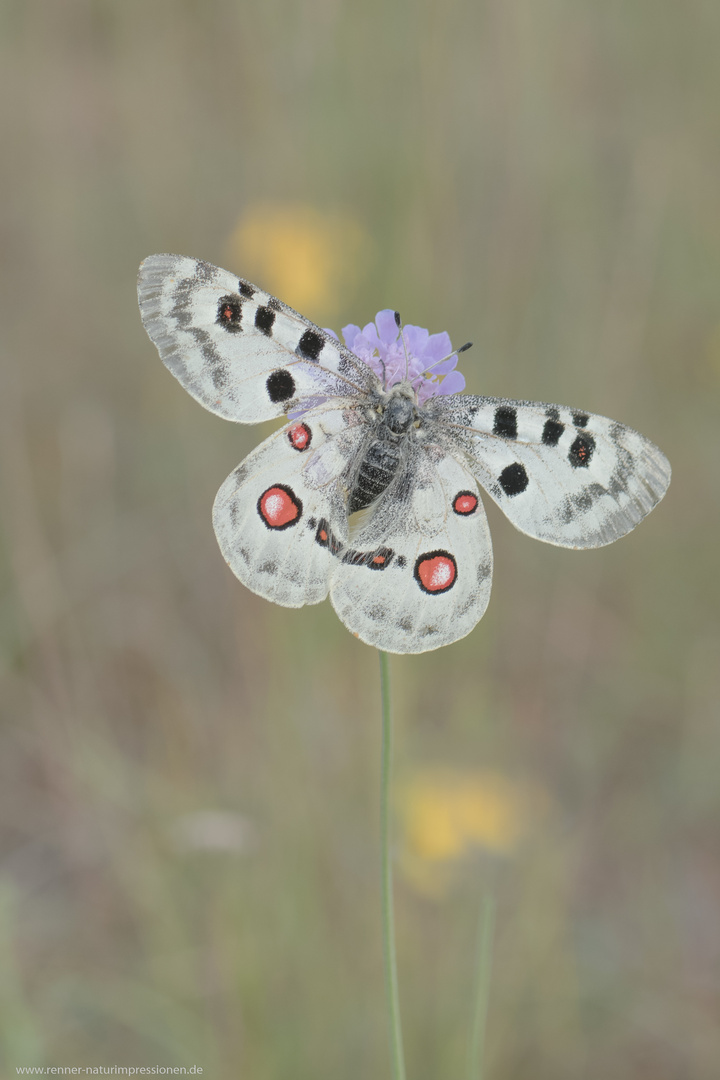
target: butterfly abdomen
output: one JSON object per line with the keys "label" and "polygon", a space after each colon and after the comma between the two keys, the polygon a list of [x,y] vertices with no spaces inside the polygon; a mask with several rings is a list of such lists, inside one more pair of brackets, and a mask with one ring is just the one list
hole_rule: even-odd
{"label": "butterfly abdomen", "polygon": [[350,496],[347,512],[351,514],[369,506],[385,491],[397,473],[403,454],[403,440],[392,436],[388,432],[389,437],[377,438],[370,442],[357,472]]}

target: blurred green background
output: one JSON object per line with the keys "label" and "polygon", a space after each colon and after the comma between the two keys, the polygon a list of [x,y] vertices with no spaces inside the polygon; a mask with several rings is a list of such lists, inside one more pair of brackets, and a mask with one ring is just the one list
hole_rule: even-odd
{"label": "blurred green background", "polygon": [[645,524],[613,547],[580,554],[527,540],[489,505],[497,569],[489,612],[469,638],[438,652],[392,660],[397,714],[397,917],[409,1080],[462,1076],[470,1017],[475,927],[482,894],[494,889],[498,907],[487,1051],[487,1080],[711,1080],[720,1074],[720,868],[718,540],[720,330],[720,6],[713,0],[446,0],[442,3],[245,0],[5,0],[0,7],[1,435],[0,1031],[7,1078],[21,1065],[200,1065],[210,1080],[388,1077],[379,922],[378,810],[380,728],[377,654],[347,634],[327,604],[294,612],[269,605],[235,582],[218,551],[209,518],[213,497],[229,470],[268,432],[227,425],[199,408],[164,369],[140,324],[134,291],[138,262],[155,250],[197,255],[271,287],[280,279],[308,317],[337,329],[392,305],[409,321],[476,344],[461,364],[471,392],[560,402],[626,421],[662,446],[675,469],[670,494]]}

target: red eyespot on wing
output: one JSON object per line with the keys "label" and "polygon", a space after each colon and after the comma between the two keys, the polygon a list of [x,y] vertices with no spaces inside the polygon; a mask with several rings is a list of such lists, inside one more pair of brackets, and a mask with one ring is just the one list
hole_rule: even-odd
{"label": "red eyespot on wing", "polygon": [[312,439],[312,434],[311,430],[307,424],[300,422],[293,425],[289,428],[287,433],[289,441],[293,448],[299,451],[304,451],[310,446]]}
{"label": "red eyespot on wing", "polygon": [[296,524],[302,513],[302,503],[292,490],[292,489],[284,485],[275,485],[264,492],[260,497],[257,505],[258,513],[268,528],[280,530]]}
{"label": "red eyespot on wing", "polygon": [[373,564],[380,566],[384,564],[386,560],[386,555],[377,554],[372,559]]}
{"label": "red eyespot on wing", "polygon": [[440,550],[421,555],[416,562],[414,572],[415,578],[422,590],[430,594],[442,593],[450,589],[455,583],[457,576],[457,566],[455,558],[448,552]]}
{"label": "red eyespot on wing", "polygon": [[478,504],[478,498],[474,493],[467,491],[461,491],[455,497],[453,501],[453,510],[459,515],[463,516],[471,514],[476,508]]}

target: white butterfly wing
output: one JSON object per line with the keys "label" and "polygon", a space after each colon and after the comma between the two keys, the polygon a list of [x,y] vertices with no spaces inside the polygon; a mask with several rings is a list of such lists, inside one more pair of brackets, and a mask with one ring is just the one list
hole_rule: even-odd
{"label": "white butterfly wing", "polygon": [[562,547],[591,548],[607,545],[632,530],[662,498],[670,482],[671,469],[668,460],[654,444],[630,428],[606,418],[556,405],[460,395],[435,398],[428,409],[439,422],[448,447],[464,461],[516,528],[533,537]]}
{"label": "white butterfly wing", "polygon": [[227,563],[242,583],[254,592],[283,606],[296,607],[320,602],[326,597],[336,553],[348,538],[347,501],[349,474],[366,438],[367,426],[357,410],[318,408],[303,415],[266,439],[231,473],[218,492],[213,509],[213,522],[218,542]]}
{"label": "white butterfly wing", "polygon": [[306,408],[332,397],[346,398],[367,393],[380,384],[371,369],[326,332],[256,286],[206,262],[181,256],[163,254],[150,256],[141,265],[138,278],[138,296],[143,324],[166,366],[195,399],[211,411],[230,420],[253,423],[276,417],[300,407]]}
{"label": "white butterfly wing", "polygon": [[379,500],[366,524],[339,555],[332,573],[330,598],[335,611],[348,628],[367,644],[395,653],[421,653],[458,640],[470,632],[485,612],[489,600],[492,576],[492,547],[486,518],[474,477],[445,450],[433,454],[434,448],[416,448],[406,469]]}

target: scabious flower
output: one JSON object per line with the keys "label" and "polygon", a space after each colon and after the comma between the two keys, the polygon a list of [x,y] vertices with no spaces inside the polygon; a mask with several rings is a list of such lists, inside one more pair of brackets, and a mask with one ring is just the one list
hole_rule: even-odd
{"label": "scabious flower", "polygon": [[362,328],[353,324],[343,327],[342,332],[346,346],[376,372],[381,379],[386,390],[407,378],[415,389],[420,405],[432,396],[458,393],[465,388],[465,379],[461,373],[454,370],[457,364],[457,355],[453,355],[450,337],[446,332],[430,335],[428,330],[414,325],[405,325],[401,336],[394,312],[389,308],[377,313],[375,320]]}

